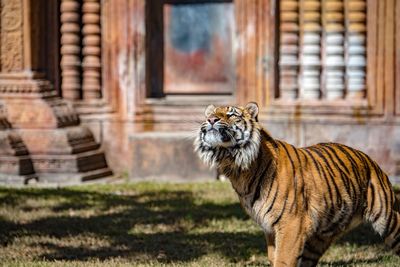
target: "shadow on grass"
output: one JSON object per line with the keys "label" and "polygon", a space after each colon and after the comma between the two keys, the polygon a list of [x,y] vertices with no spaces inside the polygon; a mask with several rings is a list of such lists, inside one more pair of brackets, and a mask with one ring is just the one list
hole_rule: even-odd
{"label": "shadow on grass", "polygon": [[341,267],[346,266],[363,266],[367,264],[380,264],[384,261],[385,257],[384,256],[380,256],[372,259],[355,259],[347,261],[341,260],[340,260],[333,262],[326,263],[324,262],[320,262],[319,265],[320,266]]}
{"label": "shadow on grass", "polygon": [[[37,238],[34,245],[42,247],[43,253],[37,258],[49,260],[81,260],[96,259],[103,260],[114,257],[141,258],[142,256],[164,262],[181,262],[190,261],[210,253],[216,253],[225,256],[233,261],[238,261],[249,258],[253,253],[262,253],[265,246],[262,234],[250,233],[242,233],[216,232],[194,233],[189,227],[203,226],[212,221],[229,219],[248,220],[238,204],[216,204],[212,202],[197,203],[191,191],[174,191],[146,192],[139,194],[128,195],[68,189],[38,189],[32,190],[0,189],[0,202],[2,207],[9,207],[30,212],[39,212],[43,209],[50,209],[45,215],[26,222],[14,222],[0,216],[0,247],[11,246],[16,238],[29,236],[33,239]],[[83,235],[95,237],[106,240],[106,244],[101,244],[90,246],[79,244],[79,240]],[[37,201],[55,201],[55,205],[40,204],[31,206],[25,204],[27,199]],[[145,225],[149,227],[150,231],[135,230],[136,225]],[[44,237],[58,238],[61,242],[49,242],[39,238]],[[167,231],[159,231],[152,229],[161,223]],[[96,210],[93,214],[87,216],[83,215],[82,210]],[[75,240],[73,245],[62,240],[71,238]]]}
{"label": "shadow on grass", "polygon": [[336,240],[336,244],[354,244],[358,246],[369,245],[371,245],[383,243],[383,239],[376,233],[370,225],[363,224],[354,229],[345,235],[337,241]]}
{"label": "shadow on grass", "polygon": [[[61,240],[74,239],[76,243],[43,241],[39,238],[31,246],[40,246],[44,252],[36,258],[48,260],[83,260],[95,259],[104,260],[117,257],[132,259],[155,259],[165,263],[193,261],[207,254],[214,253],[227,257],[233,262],[246,262],[253,254],[264,254],[265,243],[262,233],[243,232],[209,231],[200,232],[191,230],[206,226],[212,221],[228,222],[233,219],[241,221],[248,219],[238,203],[197,202],[192,191],[167,191],[135,193],[130,194],[68,189],[25,189],[21,190],[0,188],[0,207],[14,208],[28,212],[40,212],[44,209],[49,209],[45,215],[25,222],[21,221],[14,222],[4,217],[0,217],[0,248],[12,245],[15,239],[21,237],[50,237]],[[370,245],[382,242],[381,238],[368,226],[361,226],[341,238],[336,244]],[[381,258],[348,262],[339,261],[326,263],[330,266],[337,266],[374,263],[379,263]],[[89,236],[107,240],[104,244],[90,246],[79,243],[82,236]],[[138,225],[146,225],[150,231],[135,230]],[[26,200],[35,200],[39,205],[26,205]],[[155,229],[162,224],[166,230],[160,231]],[[83,215],[85,210],[96,211],[88,215]],[[52,205],[46,204],[46,201],[53,201]]]}

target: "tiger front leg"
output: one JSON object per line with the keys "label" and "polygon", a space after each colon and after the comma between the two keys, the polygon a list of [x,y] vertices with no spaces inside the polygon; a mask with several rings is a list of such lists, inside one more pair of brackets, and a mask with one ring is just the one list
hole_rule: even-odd
{"label": "tiger front leg", "polygon": [[292,220],[289,224],[279,227],[276,233],[275,244],[276,246],[274,256],[274,267],[293,267],[300,266],[301,257],[308,234],[301,220]]}
{"label": "tiger front leg", "polygon": [[271,266],[274,264],[275,245],[275,238],[274,234],[270,233],[267,233],[265,234],[267,246],[267,256]]}

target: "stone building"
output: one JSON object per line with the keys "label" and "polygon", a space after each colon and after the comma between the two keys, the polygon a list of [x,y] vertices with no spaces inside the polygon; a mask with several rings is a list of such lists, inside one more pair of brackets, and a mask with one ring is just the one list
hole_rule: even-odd
{"label": "stone building", "polygon": [[0,37],[0,181],[22,183],[34,179],[52,182],[75,182],[108,176],[113,172],[134,178],[181,179],[199,179],[213,177],[214,173],[201,164],[192,153],[191,138],[203,117],[204,107],[209,104],[245,103],[256,100],[261,108],[260,120],[273,135],[301,147],[323,141],[337,141],[360,149],[371,155],[393,177],[400,174],[400,1],[393,0],[131,0],[1,0]]}

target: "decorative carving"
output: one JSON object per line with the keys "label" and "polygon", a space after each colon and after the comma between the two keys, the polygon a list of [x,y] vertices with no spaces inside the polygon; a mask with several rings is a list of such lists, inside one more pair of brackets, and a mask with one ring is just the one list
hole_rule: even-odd
{"label": "decorative carving", "polygon": [[58,127],[62,127],[78,125],[80,121],[78,116],[69,102],[64,101],[61,99],[52,99],[47,101],[48,105],[50,106],[54,113],[57,120],[57,125]]}
{"label": "decorative carving", "polygon": [[321,48],[321,22],[320,24],[321,16],[321,4],[319,0],[305,0],[301,2],[300,10],[301,18],[301,39],[300,43],[302,44],[301,48],[300,67],[300,93],[302,98],[309,99],[319,99],[321,91],[320,88],[320,80],[321,62],[320,58]]}
{"label": "decorative carving", "polygon": [[347,90],[347,98],[354,98],[358,99],[366,97],[366,10],[367,6],[365,0],[353,0],[351,1],[346,1],[346,21],[348,26],[346,38],[347,44],[347,57],[346,68]]}
{"label": "decorative carving", "polygon": [[21,0],[1,0],[1,6],[0,39],[1,47],[0,51],[1,69],[2,72],[9,72],[13,71],[22,70],[23,66],[23,41],[22,37],[23,33],[22,25],[23,27],[22,10],[22,4]]}
{"label": "decorative carving", "polygon": [[294,0],[282,0],[281,3],[280,15],[281,19],[280,30],[281,35],[279,51],[280,55],[279,64],[280,72],[280,98],[285,99],[296,99],[298,95],[298,69],[299,61],[298,63],[299,43],[299,8],[298,1]]}
{"label": "decorative carving", "polygon": [[85,100],[101,98],[101,59],[100,61],[101,53],[101,41],[100,36],[101,32],[100,23],[100,0],[83,0],[83,4],[82,8],[83,14],[83,30],[82,28],[83,36],[83,85],[83,97]]}
{"label": "decorative carving", "polygon": [[344,35],[345,31],[344,22],[344,5],[342,0],[331,0],[327,1],[324,1],[323,7],[325,36],[324,37],[325,48],[324,53],[325,53],[324,68],[324,85],[326,89],[326,98],[330,100],[336,99],[340,99],[344,98],[345,86],[344,78],[345,74],[345,67],[344,52],[345,48],[344,41]]}
{"label": "decorative carving", "polygon": [[61,85],[62,93],[64,98],[73,100],[81,98],[81,47],[80,45],[81,41],[80,30],[81,32],[80,21],[80,5],[78,0],[62,0],[60,8],[61,14],[61,64],[60,62],[62,80]]}
{"label": "decorative carving", "polygon": [[47,97],[51,96],[55,96],[56,94],[55,90],[53,90],[53,87],[49,81],[43,80],[34,80],[36,81],[23,80],[23,78],[18,76],[8,77],[3,77],[4,75],[0,79],[0,95],[3,97],[9,98],[14,96],[18,96],[22,94],[34,95],[38,95]]}
{"label": "decorative carving", "polygon": [[14,32],[20,30],[22,25],[22,18],[21,9],[22,5],[21,4],[21,0],[2,0],[1,3],[1,10],[2,26],[2,30],[10,32]]}

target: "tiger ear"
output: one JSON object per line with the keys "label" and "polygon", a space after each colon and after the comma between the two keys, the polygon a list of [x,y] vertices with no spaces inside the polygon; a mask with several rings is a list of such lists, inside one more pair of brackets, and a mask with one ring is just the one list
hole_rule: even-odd
{"label": "tiger ear", "polygon": [[215,106],[211,104],[212,105],[207,106],[207,108],[205,110],[205,116],[208,117],[214,112],[215,108]]}
{"label": "tiger ear", "polygon": [[259,109],[257,103],[253,102],[249,102],[245,107],[245,108],[247,111],[251,116],[251,117],[257,121],[258,121],[258,117]]}

